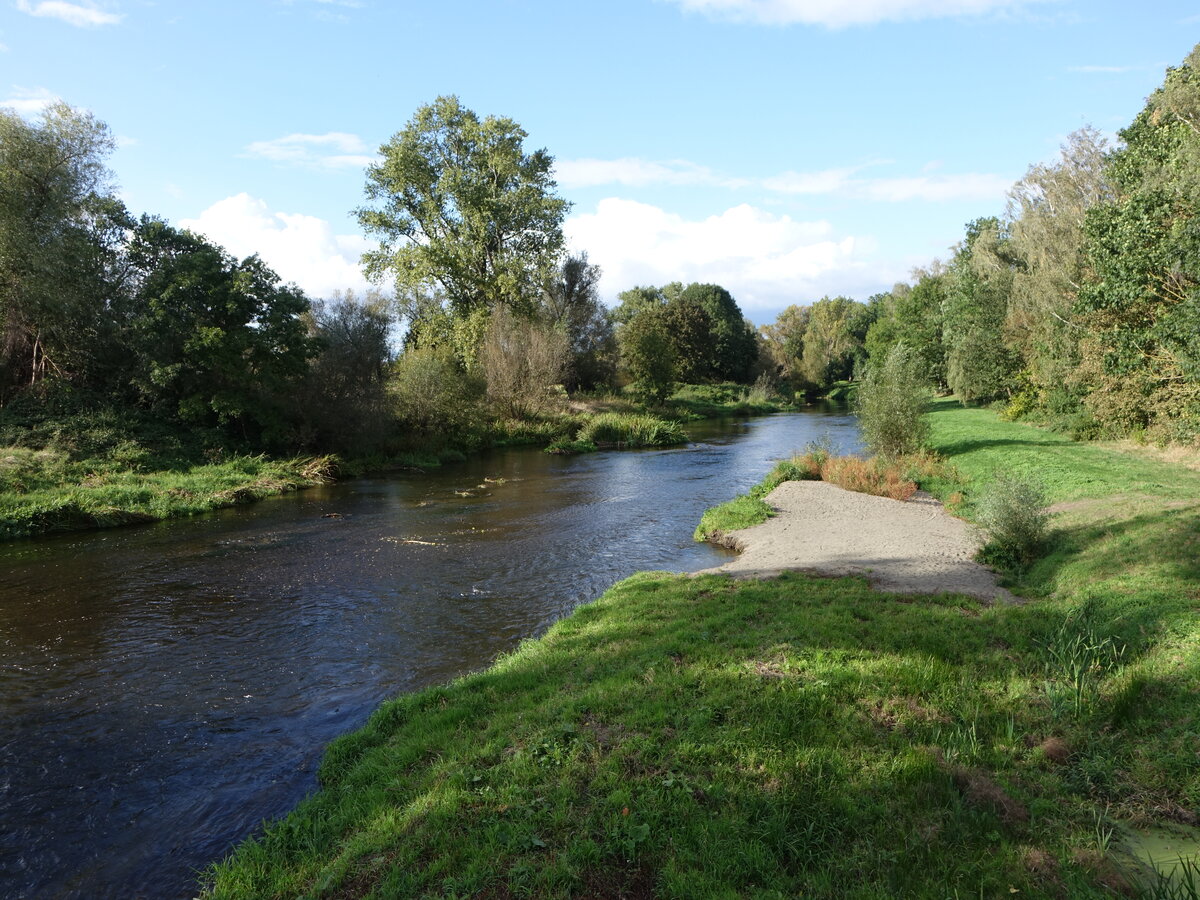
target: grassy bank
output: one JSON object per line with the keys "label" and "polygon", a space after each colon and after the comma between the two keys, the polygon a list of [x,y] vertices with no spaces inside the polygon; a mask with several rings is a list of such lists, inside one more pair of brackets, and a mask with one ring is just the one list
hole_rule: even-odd
{"label": "grassy bank", "polygon": [[627,580],[484,672],[388,702],[363,729],[333,743],[321,768],[322,790],[207,874],[209,897],[512,896],[1036,897],[1189,896],[1182,882],[1152,886],[1131,855],[1153,838],[1186,850],[1200,806],[1200,727],[1195,699],[1200,679],[1200,474],[1058,439],[982,412],[940,406],[934,414],[935,440],[962,470],[968,487],[1006,467],[1038,472],[1062,510],[1056,550],[1029,570],[1016,588],[1040,599],[989,608],[959,597],[899,598],[871,591],[861,580],[788,576],[760,583],[648,573]]}
{"label": "grassy bank", "polygon": [[510,446],[542,446],[554,452],[584,452],[597,449],[666,446],[686,442],[687,436],[678,420],[774,412],[787,407],[766,397],[760,389],[731,384],[682,386],[661,410],[651,413],[620,394],[581,398],[569,410],[518,419],[497,418],[471,423],[450,434],[416,433],[398,436],[390,448],[335,458],[330,456],[272,457],[256,453],[215,429],[194,429],[161,421],[137,409],[113,407],[109,401],[63,392],[46,401],[0,411],[0,540],[64,531],[91,529],[191,515],[328,481],[336,474],[343,477],[406,469],[432,468],[490,448]]}
{"label": "grassy bank", "polygon": [[535,418],[490,420],[467,433],[452,435],[410,435],[389,449],[340,459],[330,455],[273,457],[249,451],[218,431],[166,424],[138,411],[100,406],[84,412],[77,401],[65,410],[47,410],[34,417],[0,413],[0,540],[57,532],[100,528],[192,515],[346,477],[406,469],[432,468],[489,448],[509,446],[556,446],[569,441],[571,450],[660,446],[686,442],[688,436],[677,423],[644,413],[583,410]]}

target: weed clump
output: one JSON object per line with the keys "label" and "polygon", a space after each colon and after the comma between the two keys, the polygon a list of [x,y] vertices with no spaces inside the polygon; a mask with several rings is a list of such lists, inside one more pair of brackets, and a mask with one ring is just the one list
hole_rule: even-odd
{"label": "weed clump", "polygon": [[977,521],[986,531],[989,540],[981,552],[983,560],[989,564],[1003,568],[1022,569],[1034,560],[1045,545],[1049,515],[1044,488],[1034,482],[1015,476],[1002,474],[997,476],[986,485],[976,503],[975,513]]}
{"label": "weed clump", "polygon": [[683,443],[688,439],[682,427],[676,422],[664,420],[652,415],[610,412],[599,414],[582,426],[576,436],[576,442],[623,447],[662,446]]}

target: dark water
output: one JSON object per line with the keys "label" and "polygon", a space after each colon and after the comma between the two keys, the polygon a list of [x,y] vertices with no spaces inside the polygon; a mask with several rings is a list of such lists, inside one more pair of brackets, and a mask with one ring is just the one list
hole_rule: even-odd
{"label": "dark water", "polygon": [[665,451],[610,452],[563,459],[529,449],[494,454],[427,474],[349,482],[187,520],[0,546],[0,897],[191,897],[197,891],[195,873],[268,818],[283,814],[315,786],[314,772],[325,743],[362,723],[380,700],[479,668],[632,572],[645,569],[692,570],[719,564],[726,554],[690,539],[702,510],[750,487],[776,459],[825,434],[846,449],[857,444],[856,427],[847,415],[812,412],[690,428],[695,444]]}

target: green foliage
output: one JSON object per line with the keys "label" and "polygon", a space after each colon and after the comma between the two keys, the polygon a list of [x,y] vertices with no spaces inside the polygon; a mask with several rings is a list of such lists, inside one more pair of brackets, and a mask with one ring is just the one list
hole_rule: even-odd
{"label": "green foliage", "polygon": [[1009,392],[1019,362],[1005,343],[1004,328],[1008,313],[1008,301],[1013,275],[1013,261],[1007,234],[998,219],[978,219],[968,225],[966,239],[960,247],[947,275],[945,299],[943,303],[943,340],[946,350],[946,377],[949,387],[964,403],[997,398]]}
{"label": "green foliage", "polygon": [[587,253],[568,255],[543,284],[542,302],[545,314],[551,322],[562,328],[567,336],[570,356],[564,384],[569,391],[590,390],[611,385],[615,376],[617,357],[617,347],[612,316],[599,298],[598,287],[601,272],[599,266],[589,264]]}
{"label": "green foliage", "polygon": [[925,362],[902,342],[892,345],[885,358],[870,365],[856,395],[856,409],[864,442],[872,452],[890,458],[918,452],[927,445],[929,429],[924,417],[930,398],[930,386],[925,375]]}
{"label": "green foliage", "polygon": [[430,436],[438,434],[453,435],[467,428],[480,417],[480,405],[484,387],[480,380],[465,373],[446,353],[431,349],[412,349],[403,353],[394,365],[388,388],[399,421],[419,434]]}
{"label": "green foliage", "polygon": [[1031,480],[1007,474],[996,474],[982,489],[975,503],[975,518],[987,532],[988,542],[983,551],[984,558],[991,563],[1006,568],[1017,568],[1026,566],[1034,560],[1045,544],[1049,516],[1044,488]]}
{"label": "green foliage", "polygon": [[863,355],[864,340],[869,326],[869,314],[864,305],[844,297],[830,298],[826,297],[812,305],[802,342],[803,350],[801,372],[808,382],[822,388],[852,376],[858,359]]}
{"label": "green foliage", "polygon": [[694,301],[702,307],[708,316],[708,376],[721,380],[746,381],[756,360],[758,351],[753,328],[746,322],[738,305],[730,293],[719,285],[694,283],[685,288],[680,297],[680,302]]}
{"label": "green foliage", "polygon": [[0,108],[0,405],[18,387],[53,377],[94,378],[110,359],[113,325],[106,309],[114,294],[107,278],[130,218],[111,192],[110,175],[103,162],[115,145],[107,127],[90,114],[57,102],[47,107],[36,124],[25,121],[17,112]]}
{"label": "green foliage", "polygon": [[1086,255],[1096,277],[1080,293],[1079,306],[1088,332],[1082,347],[1082,378],[1090,389],[1085,402],[1105,432],[1120,434],[1143,428],[1160,440],[1187,440],[1200,432],[1200,227],[1200,179],[1196,175],[1200,146],[1194,110],[1200,96],[1200,79],[1196,74],[1200,51],[1197,47],[1181,67],[1169,70],[1164,86],[1152,96],[1133,124],[1120,133],[1125,145],[1111,157],[1110,173],[1118,189],[1117,201],[1090,209],[1086,222]]}
{"label": "green foliage", "polygon": [[1014,267],[1005,332],[1008,343],[1018,351],[1024,363],[1025,379],[1031,387],[1025,412],[1047,411],[1041,399],[1068,382],[1074,382],[1079,359],[1079,325],[1074,310],[1086,272],[1084,220],[1089,210],[1114,200],[1114,190],[1106,172],[1107,142],[1099,132],[1088,126],[1069,135],[1055,164],[1035,164],[1009,192],[1008,216],[1012,222],[1010,249],[1018,264]]}
{"label": "green foliage", "polygon": [[307,316],[309,332],[318,349],[296,396],[296,408],[292,414],[308,431],[302,439],[317,446],[358,454],[379,451],[387,439],[391,423],[387,408],[386,379],[392,356],[388,335],[393,321],[380,297],[369,297],[362,302],[347,291],[329,302],[313,301]]}
{"label": "green foliage", "polygon": [[624,367],[634,382],[634,390],[644,403],[660,406],[670,394],[677,379],[677,367],[674,347],[667,320],[661,308],[645,309],[622,326],[617,335]]}
{"label": "green foliage", "polygon": [[[364,255],[368,275],[378,281],[390,276],[406,316],[418,325],[438,309],[446,308],[453,319],[461,319],[477,309],[489,310],[502,303],[527,314],[536,306],[543,274],[555,264],[562,245],[561,225],[569,204],[554,194],[553,159],[544,149],[527,154],[522,145],[527,133],[512,119],[491,116],[481,119],[452,96],[444,96],[418,109],[408,124],[381,148],[382,159],[368,168],[366,191],[370,204],[358,210],[358,219],[368,234],[380,239],[378,247]],[[453,350],[464,360],[475,348],[462,340]]]}
{"label": "green foliage", "polygon": [[135,356],[134,380],[144,400],[188,422],[234,425],[243,432],[252,431],[267,442],[279,441],[287,430],[281,403],[290,383],[304,374],[317,345],[307,334],[301,315],[309,310],[309,302],[295,286],[286,285],[256,255],[239,262],[205,239],[145,217],[136,230],[129,254],[141,277],[129,310],[129,330]]}
{"label": "green foliage", "polygon": [[338,465],[333,457],[304,457],[273,460],[239,450],[218,430],[197,429],[182,431],[149,414],[106,403],[102,397],[58,383],[36,402],[27,394],[0,411],[0,540],[62,531],[96,528],[196,514],[327,481]]}

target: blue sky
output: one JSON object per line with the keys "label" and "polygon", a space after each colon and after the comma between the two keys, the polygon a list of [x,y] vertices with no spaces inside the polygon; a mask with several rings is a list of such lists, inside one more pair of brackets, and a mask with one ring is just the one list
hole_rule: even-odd
{"label": "blue sky", "polygon": [[121,144],[110,160],[128,207],[202,231],[240,257],[257,251],[283,276],[314,294],[365,286],[356,259],[366,245],[351,212],[362,199],[364,164],[422,103],[451,92],[479,114],[509,115],[529,131],[528,148],[546,147],[556,159],[560,193],[574,204],[565,227],[571,244],[603,267],[606,300],[633,284],[712,281],[728,286],[753,321],[770,322],[782,307],[840,293],[864,299],[946,252],[973,217],[1003,213],[1006,190],[1032,163],[1052,158],[1068,133],[1087,124],[1113,134],[1139,111],[1148,95],[1200,39],[1200,10],[1191,2],[1024,0],[456,0],[417,3],[376,0],[247,0],[194,3],[142,0],[0,0],[0,102],[32,116],[51,97],[89,109],[109,125]]}

